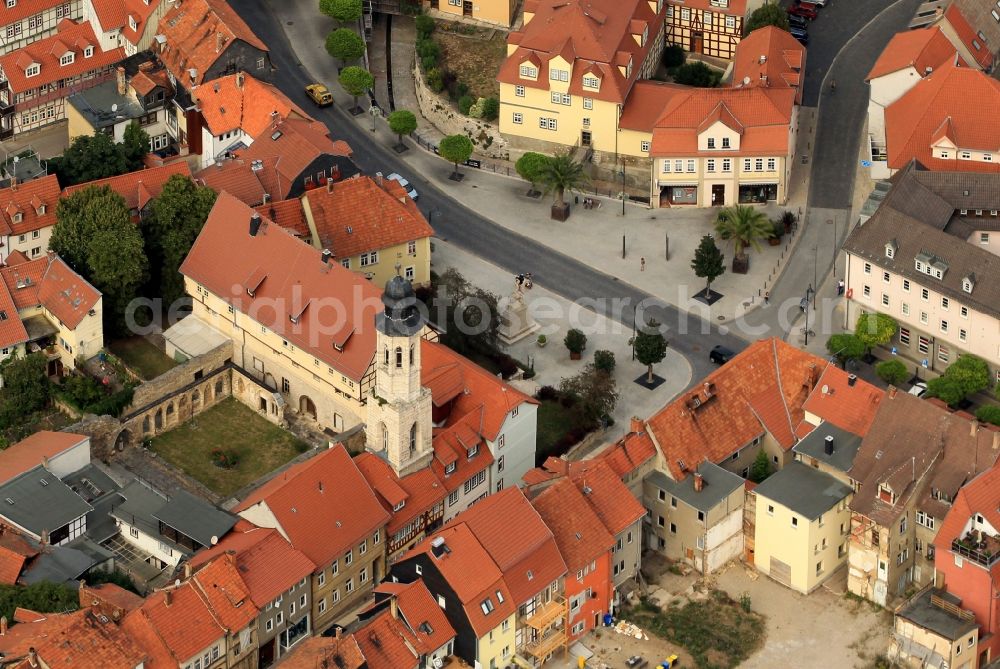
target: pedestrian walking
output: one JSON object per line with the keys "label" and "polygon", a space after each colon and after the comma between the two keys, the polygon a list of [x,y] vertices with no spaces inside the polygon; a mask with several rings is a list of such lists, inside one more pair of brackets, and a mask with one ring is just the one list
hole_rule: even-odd
{"label": "pedestrian walking", "polygon": [[769,305],[769,292],[765,292],[764,297],[764,303],[765,305]]}
{"label": "pedestrian walking", "polygon": [[644,271],[645,269],[646,262],[644,257],[640,257],[640,271]]}
{"label": "pedestrian walking", "polygon": [[842,280],[838,280],[838,296],[843,295],[845,291],[845,282]]}

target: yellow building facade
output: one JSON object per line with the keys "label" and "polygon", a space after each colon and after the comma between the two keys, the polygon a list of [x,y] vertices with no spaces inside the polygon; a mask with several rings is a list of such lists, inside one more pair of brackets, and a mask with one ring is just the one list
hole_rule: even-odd
{"label": "yellow building facade", "polygon": [[485,668],[490,667],[504,667],[512,664],[515,651],[515,624],[516,614],[512,614],[500,622],[501,623],[477,640],[477,650],[478,666]]}
{"label": "yellow building facade", "polygon": [[516,18],[517,0],[431,0],[423,3],[425,8],[436,10],[447,17],[455,20],[470,19],[509,28]]}

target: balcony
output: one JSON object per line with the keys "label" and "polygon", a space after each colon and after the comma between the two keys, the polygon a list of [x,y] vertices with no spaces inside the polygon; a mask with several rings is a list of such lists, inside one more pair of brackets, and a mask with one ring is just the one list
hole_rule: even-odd
{"label": "balcony", "polygon": [[567,614],[566,600],[562,597],[556,596],[548,602],[536,609],[533,614],[524,618],[522,623],[536,630],[543,630],[551,625],[558,620],[566,618]]}
{"label": "balcony", "polygon": [[973,561],[988,568],[1000,560],[1000,539],[976,532],[968,534],[962,538],[953,540],[951,547],[952,551],[962,557]]}
{"label": "balcony", "polygon": [[538,659],[543,659],[559,649],[560,646],[566,647],[567,639],[566,631],[564,627],[552,630],[540,638],[524,645],[523,653]]}

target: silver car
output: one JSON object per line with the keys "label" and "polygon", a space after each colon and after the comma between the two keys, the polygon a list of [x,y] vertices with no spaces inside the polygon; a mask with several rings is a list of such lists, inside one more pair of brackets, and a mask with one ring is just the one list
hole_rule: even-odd
{"label": "silver car", "polygon": [[411,199],[415,201],[418,199],[419,195],[417,191],[407,180],[397,173],[393,173],[387,176],[388,179],[397,181],[407,193]]}

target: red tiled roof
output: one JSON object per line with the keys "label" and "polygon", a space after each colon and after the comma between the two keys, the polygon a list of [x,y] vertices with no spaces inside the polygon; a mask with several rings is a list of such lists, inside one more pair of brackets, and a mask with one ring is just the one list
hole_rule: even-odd
{"label": "red tiled roof", "polygon": [[891,169],[902,169],[914,158],[930,170],[993,172],[1000,170],[1000,163],[974,160],[942,160],[931,157],[931,145],[944,125],[948,139],[960,149],[966,149],[995,152],[1000,144],[1000,126],[995,122],[993,110],[1000,107],[1000,82],[975,69],[947,64],[920,80],[900,98],[885,110],[888,164]]}
{"label": "red tiled roof", "polygon": [[227,553],[212,561],[196,573],[188,582],[204,599],[221,625],[232,633],[243,629],[258,615],[259,610],[252,601],[249,589],[241,576],[235,556]]}
{"label": "red tiled roof", "polygon": [[51,252],[45,256],[20,264],[0,269],[0,276],[18,310],[28,307],[43,306],[61,322],[71,329],[76,327],[101,298],[101,294],[68,266],[63,260]]}
{"label": "red tiled roof", "polygon": [[[656,5],[640,0],[628,0],[624,3],[611,0],[541,0],[533,3],[534,17],[519,30],[509,34],[507,47],[517,46],[501,65],[497,79],[502,82],[549,90],[547,66],[552,57],[560,56],[570,63],[569,94],[616,102],[624,102],[652,45],[660,43],[657,37],[663,29],[666,10],[664,6],[659,13],[654,12]],[[540,66],[537,81],[520,77],[520,64],[528,59]],[[601,81],[599,92],[582,88],[584,73],[597,73]],[[640,47],[633,35],[636,29],[642,35],[642,27],[649,28],[646,42]],[[627,64],[630,57],[633,64],[629,78],[624,76],[618,66]]]}
{"label": "red tiled roof", "polygon": [[[34,649],[38,657],[38,666],[55,667],[72,667],[82,669],[107,669],[111,667],[134,667],[142,664],[146,657],[142,649],[114,622],[109,619],[102,619],[89,609],[74,612],[46,614],[35,622],[22,622],[9,628],[5,634],[0,636],[0,651],[3,655],[5,666],[14,659],[26,657],[30,649]],[[28,662],[16,666],[29,667]]]}
{"label": "red tiled roof", "polygon": [[277,87],[259,80],[248,74],[242,72],[211,80],[191,89],[192,100],[196,103],[210,133],[217,136],[235,130],[241,130],[248,135],[255,138],[272,125],[277,118],[285,119],[289,117],[312,120],[309,115],[282,93]]}
{"label": "red tiled roof", "polygon": [[[518,604],[523,603],[549,584],[566,573],[567,567],[560,555],[552,533],[519,488],[511,487],[487,497],[457,516],[446,527],[461,523],[470,529],[501,571],[506,582]],[[515,534],[509,530],[513,527],[518,528]]]}
{"label": "red tiled roof", "polygon": [[209,562],[220,558],[229,552],[233,552],[237,568],[242,579],[249,591],[250,597],[257,608],[263,608],[281,594],[312,574],[316,566],[303,553],[292,547],[276,529],[252,527],[241,531],[231,531],[215,546],[197,553],[189,562],[195,571]]}
{"label": "red tiled roof", "polygon": [[31,435],[0,452],[0,483],[6,482],[27,471],[89,439],[87,435],[65,432],[58,432],[43,430]]}
{"label": "red tiled roof", "polygon": [[4,26],[24,19],[49,9],[53,9],[63,4],[65,0],[31,0],[18,2],[14,7],[5,7],[2,14],[0,21]]}
{"label": "red tiled roof", "polygon": [[[341,373],[358,382],[368,370],[375,353],[375,313],[380,310],[380,291],[367,280],[335,263],[323,264],[321,252],[278,226],[265,223],[255,237],[249,236],[249,223],[253,210],[227,193],[221,193],[199,236],[180,269],[181,273],[205,287],[212,293],[244,313],[253,314],[268,328]],[[307,309],[296,324],[290,323],[291,312],[312,299],[339,300],[342,305],[364,304],[361,308],[348,310],[352,321],[339,331],[331,333],[330,323],[341,316],[329,309]],[[249,277],[262,279],[249,296],[245,284]],[[288,312],[276,313],[275,304],[286,307]],[[352,331],[345,343],[342,336]]]}
{"label": "red tiled roof", "polygon": [[129,209],[142,209],[153,199],[159,196],[166,182],[175,174],[191,178],[191,171],[187,161],[179,161],[161,166],[148,168],[120,175],[67,187],[63,192],[63,197],[68,197],[76,192],[89,187],[107,187],[124,198]]}
{"label": "red tiled roof", "polygon": [[4,282],[0,282],[0,347],[13,347],[27,341],[28,337],[27,332],[21,320],[18,316],[18,308],[13,297]]}
{"label": "red tiled roof", "polygon": [[948,512],[934,540],[935,545],[939,551],[949,550],[953,540],[960,537],[973,514],[980,514],[994,528],[1000,528],[1000,465],[995,465],[974,478],[959,491],[951,508]]}
{"label": "red tiled roof", "polygon": [[880,403],[885,396],[885,392],[863,380],[856,378],[852,386],[847,372],[831,364],[826,367],[812,392],[803,404],[804,410],[817,416],[841,429],[861,437],[865,435],[873,422]]}
{"label": "red tiled roof", "polygon": [[[369,452],[364,452],[353,460],[370,486],[376,493],[385,511],[391,514],[386,533],[391,536],[409,523],[415,518],[442,503],[447,495],[447,491],[431,468],[424,468],[400,479],[385,460]],[[393,509],[401,504],[404,506],[397,511]]]}
{"label": "red tiled roof", "polygon": [[923,29],[903,31],[895,34],[886,46],[866,77],[867,81],[907,68],[914,68],[919,76],[923,77],[928,71],[936,69],[950,59],[954,59],[957,55],[956,49],[937,25]]}
{"label": "red tiled roof", "polygon": [[792,88],[797,90],[796,102],[801,102],[801,87],[804,77],[806,61],[806,50],[790,33],[774,26],[767,26],[753,31],[739,42],[734,56],[732,81],[735,86],[759,86]]}
{"label": "red tiled roof", "polygon": [[[442,610],[422,580],[419,579],[409,584],[387,582],[375,587],[375,592],[388,594],[396,599],[401,617],[405,621],[414,637],[417,650],[422,654],[427,655],[444,646],[457,635]],[[428,634],[425,624],[431,629]]]}
{"label": "red tiled roof", "polygon": [[643,132],[652,132],[657,121],[672,98],[677,95],[685,93],[690,90],[687,86],[650,80],[640,80],[635,83],[623,107],[619,123],[621,128]]}
{"label": "red tiled roof", "polygon": [[[187,582],[166,592],[160,591],[148,596],[143,606],[127,615],[125,621],[139,617],[147,619],[152,633],[173,658],[175,663],[183,664],[197,653],[223,638],[226,632],[215,617],[206,602],[191,584]],[[128,625],[126,631],[132,635],[138,632]],[[156,654],[157,648],[150,650],[146,644],[142,644],[147,651]],[[150,634],[139,632],[143,638],[148,638]],[[135,627],[141,627],[143,623],[136,621]]]}
{"label": "red tiled roof", "polygon": [[[60,198],[58,181],[55,175],[47,175],[37,179],[17,184],[0,190],[0,234],[8,234],[18,235],[53,226],[56,222],[56,209]],[[14,216],[19,213],[21,217],[20,222],[15,222]]]}
{"label": "red tiled roof", "polygon": [[388,610],[369,620],[364,626],[352,633],[357,642],[366,661],[367,669],[416,669],[420,664],[420,658],[415,650],[415,638],[401,621],[394,619]]}
{"label": "red tiled roof", "polygon": [[687,93],[673,96],[657,121],[653,132],[651,156],[693,155],[702,153],[698,148],[698,135],[713,122],[721,121],[740,134],[739,150],[723,151],[713,150],[711,155],[730,156],[765,154],[788,155],[789,129],[796,93],[794,89],[753,86],[741,88],[691,88]]}
{"label": "red tiled roof", "polygon": [[576,485],[568,479],[561,479],[550,486],[532,500],[532,504],[554,536],[562,556],[570,572],[581,570],[599,557],[609,552],[616,541]]}
{"label": "red tiled roof", "polygon": [[[782,448],[787,450],[795,443],[792,427],[802,421],[804,401],[814,387],[826,361],[774,338],[756,341],[729,362],[705,378],[701,387],[686,392],[647,420],[647,428],[660,448],[671,477],[680,481],[704,459],[718,463],[765,432],[765,424],[771,430]],[[704,390],[709,383],[711,390],[711,398]],[[700,404],[693,409],[695,394]]]}
{"label": "red tiled roof", "polygon": [[7,585],[16,585],[26,561],[38,554],[38,550],[31,547],[27,540],[17,536],[14,530],[7,528],[3,528],[4,534],[0,542],[0,583]]}
{"label": "red tiled roof", "polygon": [[[479,639],[516,611],[516,605],[499,568],[472,531],[465,523],[453,523],[418,544],[402,558],[406,559],[424,553],[441,574],[461,602],[470,625]],[[436,558],[431,550],[431,542],[439,538],[443,539],[448,549]],[[488,614],[484,613],[481,604],[489,598],[494,607]],[[552,583],[553,578],[540,583],[539,589]],[[496,592],[502,593],[503,601],[498,600]]]}
{"label": "red tiled roof", "polygon": [[945,11],[944,17],[952,27],[956,35],[966,47],[976,60],[978,65],[985,70],[989,70],[993,63],[993,55],[984,40],[980,39],[973,28],[963,14],[956,3],[951,3]]}
{"label": "red tiled roof", "polygon": [[244,511],[257,504],[265,504],[294,548],[305,554],[316,566],[322,568],[386,524],[389,517],[343,445],[338,445],[279,474],[252,493],[236,507],[237,511]]}
{"label": "red tiled roof", "polygon": [[[125,51],[121,46],[104,52],[100,50],[100,45],[89,22],[77,23],[69,19],[64,19],[58,23],[56,34],[35,41],[19,49],[0,56],[0,65],[13,93],[19,93],[64,79],[74,78],[119,62],[125,58]],[[40,65],[40,74],[26,78],[25,71],[30,64]],[[60,58],[68,52],[74,53],[73,63],[60,66]],[[83,55],[85,46],[94,46],[93,55],[88,58]]]}
{"label": "red tiled roof", "polygon": [[325,665],[331,669],[363,669],[365,665],[365,659],[354,635],[346,635],[340,638],[326,637],[319,636],[307,638],[296,644],[288,654],[282,656],[274,666],[283,669],[316,669]]}
{"label": "red tiled roof", "polygon": [[83,583],[79,590],[80,607],[96,609],[118,621],[119,616],[114,615],[115,610],[123,614],[139,608],[145,602],[142,597],[113,583],[105,583],[94,585]]}
{"label": "red tiled roof", "polygon": [[[165,640],[158,632],[149,616],[143,609],[139,608],[126,615],[121,625],[122,629],[136,645],[144,651],[146,655],[144,667],[148,665],[150,669],[168,668],[172,669],[185,660],[178,659],[167,646]],[[159,597],[160,595],[155,594],[151,597]]]}
{"label": "red tiled roof", "polygon": [[645,515],[645,509],[633,495],[604,458],[596,458],[587,470],[572,474],[570,478],[610,532],[616,535],[626,530]]}
{"label": "red tiled roof", "polygon": [[290,232],[297,237],[302,238],[310,236],[310,231],[302,209],[302,201],[297,198],[291,198],[254,207],[256,211]]}
{"label": "red tiled roof", "polygon": [[[233,41],[238,39],[266,53],[268,48],[251,30],[239,15],[223,0],[186,0],[170,8],[160,20],[159,31],[166,37],[166,44],[158,56],[182,85],[200,84],[211,66],[222,56]],[[192,69],[197,72],[193,80],[188,73]]]}
{"label": "red tiled roof", "polygon": [[335,258],[351,257],[363,252],[381,249],[432,236],[434,232],[408,194],[396,180],[382,179],[381,186],[373,178],[363,175],[356,175],[351,178],[309,191],[303,197],[303,208],[311,212],[320,246],[330,250]]}
{"label": "red tiled roof", "polygon": [[[145,29],[147,20],[156,10],[161,0],[149,0],[148,3],[142,0],[91,0],[94,11],[102,29],[107,33],[115,29],[120,29],[123,36],[134,45],[138,45],[139,40]],[[137,28],[132,28],[128,19],[130,15],[133,19]]]}

